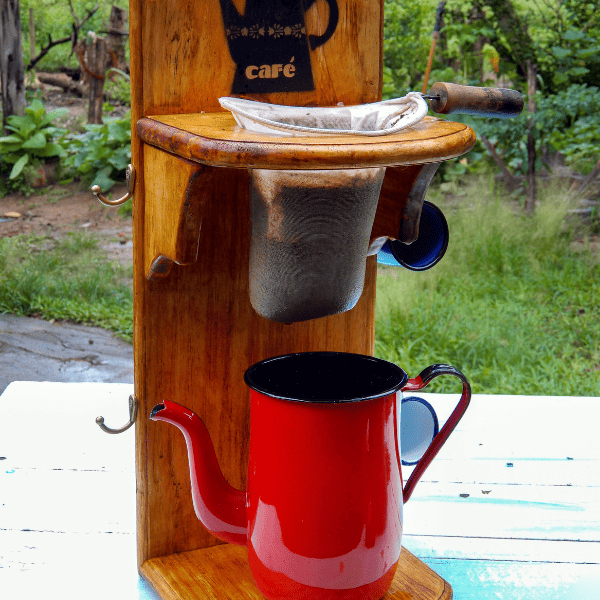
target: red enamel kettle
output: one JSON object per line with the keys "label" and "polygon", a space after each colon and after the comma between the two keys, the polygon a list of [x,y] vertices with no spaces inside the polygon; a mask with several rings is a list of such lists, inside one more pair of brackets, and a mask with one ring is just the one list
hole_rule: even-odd
{"label": "red enamel kettle", "polygon": [[[234,490],[222,476],[206,426],[193,412],[169,400],[154,407],[149,418],[174,424],[183,432],[187,444],[195,514],[212,534],[226,542],[247,545],[251,571],[260,591],[270,600],[378,600],[390,588],[400,555],[403,520],[402,511],[417,482],[466,411],[471,395],[470,385],[462,373],[447,365],[431,365],[413,380],[397,365],[369,356],[332,352],[314,352],[283,355],[259,362],[246,370],[245,381],[251,390],[248,490]],[[462,381],[462,394],[458,404],[413,471],[404,489],[401,475],[400,420],[401,391],[418,391],[439,375],[453,375]]]}

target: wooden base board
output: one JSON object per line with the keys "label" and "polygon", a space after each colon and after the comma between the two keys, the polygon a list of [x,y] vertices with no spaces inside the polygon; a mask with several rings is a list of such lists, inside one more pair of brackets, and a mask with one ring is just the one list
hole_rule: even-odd
{"label": "wooden base board", "polygon": [[[141,575],[148,581],[163,600],[265,600],[263,596],[256,587],[249,568],[246,547],[230,545],[220,545],[207,548],[150,559],[144,562],[140,569]],[[426,565],[403,547],[398,568],[391,589],[381,600],[451,600],[453,596],[451,586]]]}

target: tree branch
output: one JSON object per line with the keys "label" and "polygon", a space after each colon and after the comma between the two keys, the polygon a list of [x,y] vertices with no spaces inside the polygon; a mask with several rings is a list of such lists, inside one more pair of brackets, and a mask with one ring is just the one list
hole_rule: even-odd
{"label": "tree branch", "polygon": [[78,18],[73,6],[72,0],[69,0],[69,4],[72,16],[75,24],[78,28],[81,26],[79,22]]}
{"label": "tree branch", "polygon": [[521,183],[519,179],[512,174],[502,159],[496,151],[494,146],[488,139],[483,136],[480,136],[480,140],[485,146],[489,153],[500,169],[506,184],[509,188],[512,191],[520,187]]}
{"label": "tree branch", "polygon": [[[75,14],[73,14],[74,18],[76,21],[73,25],[73,32],[70,36],[62,38],[58,40],[52,40],[51,35],[48,35],[49,40],[48,44],[44,47],[36,57],[32,58],[26,68],[27,71],[31,70],[53,47],[71,41],[74,46],[77,38],[77,35],[82,26],[95,14],[99,7],[98,3],[96,3],[95,7],[89,10],[84,19],[80,22],[77,21]],[[71,9],[72,5],[70,1]]]}
{"label": "tree branch", "polygon": [[578,187],[576,191],[578,195],[581,195],[594,181],[600,174],[600,160],[598,160],[591,172],[585,177]]}

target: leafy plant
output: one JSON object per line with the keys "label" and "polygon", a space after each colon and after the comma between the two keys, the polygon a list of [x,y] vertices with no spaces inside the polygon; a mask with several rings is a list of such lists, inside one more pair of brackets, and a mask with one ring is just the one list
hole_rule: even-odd
{"label": "leafy plant", "polygon": [[130,79],[128,75],[114,68],[110,71],[118,75],[114,77],[108,77],[105,81],[105,92],[109,97],[118,100],[122,105],[131,106],[131,88]]}
{"label": "leafy plant", "polygon": [[[88,11],[92,10],[95,4],[99,4],[99,8],[85,24],[85,30],[99,31],[106,28],[112,5],[126,6],[128,4],[119,0],[112,2],[105,0],[71,0],[67,3],[59,0],[20,0],[21,22],[24,60],[26,67],[31,59],[30,52],[29,21],[29,8],[34,10],[35,26],[35,42],[37,51],[51,40],[63,39],[73,33],[73,24],[82,20]],[[66,67],[74,69],[80,67],[76,55],[72,52],[70,43],[64,43],[56,46],[37,63],[36,67],[42,70],[53,71]],[[80,35],[85,32],[80,29]]]}
{"label": "leafy plant", "polygon": [[528,119],[532,121],[538,161],[537,169],[541,168],[541,158],[544,148],[550,152],[560,152],[569,166],[584,171],[589,171],[597,159],[600,146],[600,88],[579,84],[574,84],[554,95],[536,94],[536,112],[532,114],[525,112],[515,119],[505,120],[500,119],[478,120],[473,119],[471,125],[479,134],[488,138],[502,155],[507,165],[516,171],[525,174],[527,166],[527,157],[526,142]]}
{"label": "leafy plant", "polygon": [[536,47],[535,54],[541,78],[541,82],[546,90],[553,92],[564,90],[572,84],[581,84],[596,85],[600,77],[600,16],[595,3],[578,0],[537,0],[533,3],[536,9],[530,8],[528,14],[529,28]]}
{"label": "leafy plant", "polygon": [[118,180],[124,177],[126,167],[131,162],[131,120],[129,114],[126,118],[118,119],[106,119],[105,124],[94,124],[86,125],[84,134],[65,136],[62,143],[67,155],[62,164],[72,174],[80,177],[94,185],[98,185],[103,192],[109,190]]}
{"label": "leafy plant", "polygon": [[64,156],[65,153],[61,145],[52,141],[58,136],[63,134],[64,130],[57,128],[52,124],[55,119],[66,114],[68,109],[57,109],[48,113],[40,100],[36,99],[25,110],[25,116],[10,115],[7,119],[7,124],[6,128],[12,132],[9,136],[0,137],[0,151],[6,164],[13,165],[8,178],[14,181],[28,164],[38,166],[47,158]]}
{"label": "leafy plant", "polygon": [[405,0],[401,2],[393,0],[386,0],[384,8],[384,23],[383,46],[384,65],[383,72],[383,98],[398,97],[421,87],[431,41],[430,32],[435,22],[435,6],[430,6],[418,0]]}

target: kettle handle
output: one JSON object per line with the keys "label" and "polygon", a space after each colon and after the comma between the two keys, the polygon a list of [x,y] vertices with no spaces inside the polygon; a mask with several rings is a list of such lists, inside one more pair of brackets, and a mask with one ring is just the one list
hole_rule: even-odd
{"label": "kettle handle", "polygon": [[471,397],[471,387],[465,376],[457,369],[449,365],[435,364],[426,368],[415,378],[408,380],[402,391],[415,391],[422,390],[435,378],[442,375],[453,375],[462,381],[462,392],[460,400],[443,427],[435,437],[427,450],[416,466],[409,478],[403,490],[404,503],[408,502],[417,483],[457,425],[468,407]]}
{"label": "kettle handle", "polygon": [[[325,31],[321,36],[309,35],[309,39],[310,49],[313,50],[322,45],[332,36],[337,26],[339,18],[339,11],[337,3],[337,0],[326,0],[329,6],[329,21]],[[305,11],[307,11],[317,0],[309,0],[305,5]]]}

